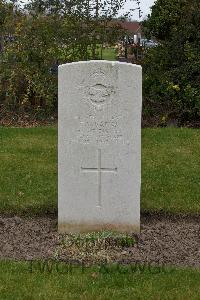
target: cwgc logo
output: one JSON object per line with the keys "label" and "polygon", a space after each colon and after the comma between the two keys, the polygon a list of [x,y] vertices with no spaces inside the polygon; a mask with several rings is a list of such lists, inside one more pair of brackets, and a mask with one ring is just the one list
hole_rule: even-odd
{"label": "cwgc logo", "polygon": [[94,84],[94,85],[89,87],[89,93],[90,101],[94,104],[99,104],[104,103],[109,95],[109,91],[107,87],[105,85],[98,83],[99,84]]}
{"label": "cwgc logo", "polygon": [[103,106],[104,105],[110,101],[112,94],[114,94],[114,87],[108,82],[110,81],[108,77],[101,71],[93,73],[92,73],[87,80],[88,81],[85,85],[85,90],[84,92],[85,96],[85,100],[91,104],[97,109],[101,110]]}

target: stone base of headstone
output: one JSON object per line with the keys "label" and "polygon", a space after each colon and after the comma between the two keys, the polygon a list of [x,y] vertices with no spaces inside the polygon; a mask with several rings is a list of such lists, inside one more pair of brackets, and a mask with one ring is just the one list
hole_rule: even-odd
{"label": "stone base of headstone", "polygon": [[127,225],[123,223],[121,224],[85,224],[87,223],[81,224],[73,224],[69,223],[68,225],[65,221],[65,223],[59,223],[58,225],[58,229],[59,233],[83,233],[99,231],[109,231],[125,233],[139,233],[140,231],[140,226],[136,226],[129,224],[127,224]]}

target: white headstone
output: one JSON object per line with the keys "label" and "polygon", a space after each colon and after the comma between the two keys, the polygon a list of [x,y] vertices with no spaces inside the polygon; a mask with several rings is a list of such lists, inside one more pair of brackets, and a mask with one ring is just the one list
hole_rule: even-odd
{"label": "white headstone", "polygon": [[140,228],[140,194],[141,172],[141,117],[142,95],[142,68],[137,65],[116,62],[102,61],[90,61],[66,64],[59,66],[59,117],[58,166],[58,228],[60,232],[85,232],[99,230],[113,230],[123,232],[138,232]]}

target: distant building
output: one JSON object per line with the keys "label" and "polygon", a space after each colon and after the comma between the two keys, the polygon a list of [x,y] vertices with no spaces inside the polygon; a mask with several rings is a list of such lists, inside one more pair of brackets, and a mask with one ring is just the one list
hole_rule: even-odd
{"label": "distant building", "polygon": [[127,30],[127,34],[131,37],[134,37],[134,35],[138,35],[138,34],[142,35],[142,27],[140,23],[136,21],[126,21],[122,22],[121,20],[120,25],[121,25],[123,29]]}

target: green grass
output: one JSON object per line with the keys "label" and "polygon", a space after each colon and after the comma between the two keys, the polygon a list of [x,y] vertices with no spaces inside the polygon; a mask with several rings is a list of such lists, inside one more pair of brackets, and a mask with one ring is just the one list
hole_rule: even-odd
{"label": "green grass", "polygon": [[158,211],[162,210],[166,212],[175,213],[200,213],[200,130],[182,128],[161,128],[159,129],[144,129],[142,132],[142,193],[141,197],[142,201],[142,209],[148,211]]}
{"label": "green grass", "polygon": [[57,206],[57,128],[44,128],[0,128],[0,203],[0,212],[13,214],[16,213],[22,214],[25,212],[32,214],[38,214],[55,210]]}
{"label": "green grass", "polygon": [[191,269],[182,269],[168,268],[160,269],[151,267],[150,269],[146,268],[142,271],[131,272],[130,267],[122,267],[119,269],[108,267],[109,273],[97,267],[92,267],[85,269],[76,267],[72,267],[70,273],[66,265],[57,264],[57,268],[53,267],[50,273],[46,269],[42,272],[42,268],[37,263],[33,263],[32,268],[29,262],[22,262],[0,261],[0,299],[8,300],[27,299],[67,299],[84,299],[88,300],[99,299],[138,299],[143,300],[165,299],[169,300],[171,299],[192,300],[199,299],[200,291],[200,271]]}
{"label": "green grass", "polygon": [[[55,212],[57,209],[57,127],[31,128],[6,128],[0,127],[0,213],[15,214],[43,214],[46,212]],[[164,128],[158,129],[143,129],[142,134],[142,182],[141,205],[143,211],[159,211],[163,210],[170,213],[200,213],[200,198],[199,194],[200,188],[200,130],[196,129]]]}
{"label": "green grass", "polygon": [[[43,270],[43,263],[35,262],[32,265],[28,262],[0,261],[0,299],[51,299],[155,299],[199,299],[200,289],[200,271],[192,269],[179,269],[167,267],[160,268],[137,266],[137,270],[132,271],[130,266],[117,269],[116,265],[103,268],[95,266],[88,268],[72,267],[71,273],[65,264],[52,264],[48,271],[47,265]],[[29,128],[0,128],[0,213],[38,215],[47,212],[55,212],[57,208],[57,128],[53,127]],[[142,211],[163,211],[173,213],[200,213],[199,199],[200,181],[200,131],[191,129],[161,128],[163,129],[143,129],[142,137]]]}
{"label": "green grass", "polygon": [[105,48],[104,50],[103,48],[102,58],[105,60],[112,60],[110,61],[116,60],[116,56],[115,49],[113,48]]}

